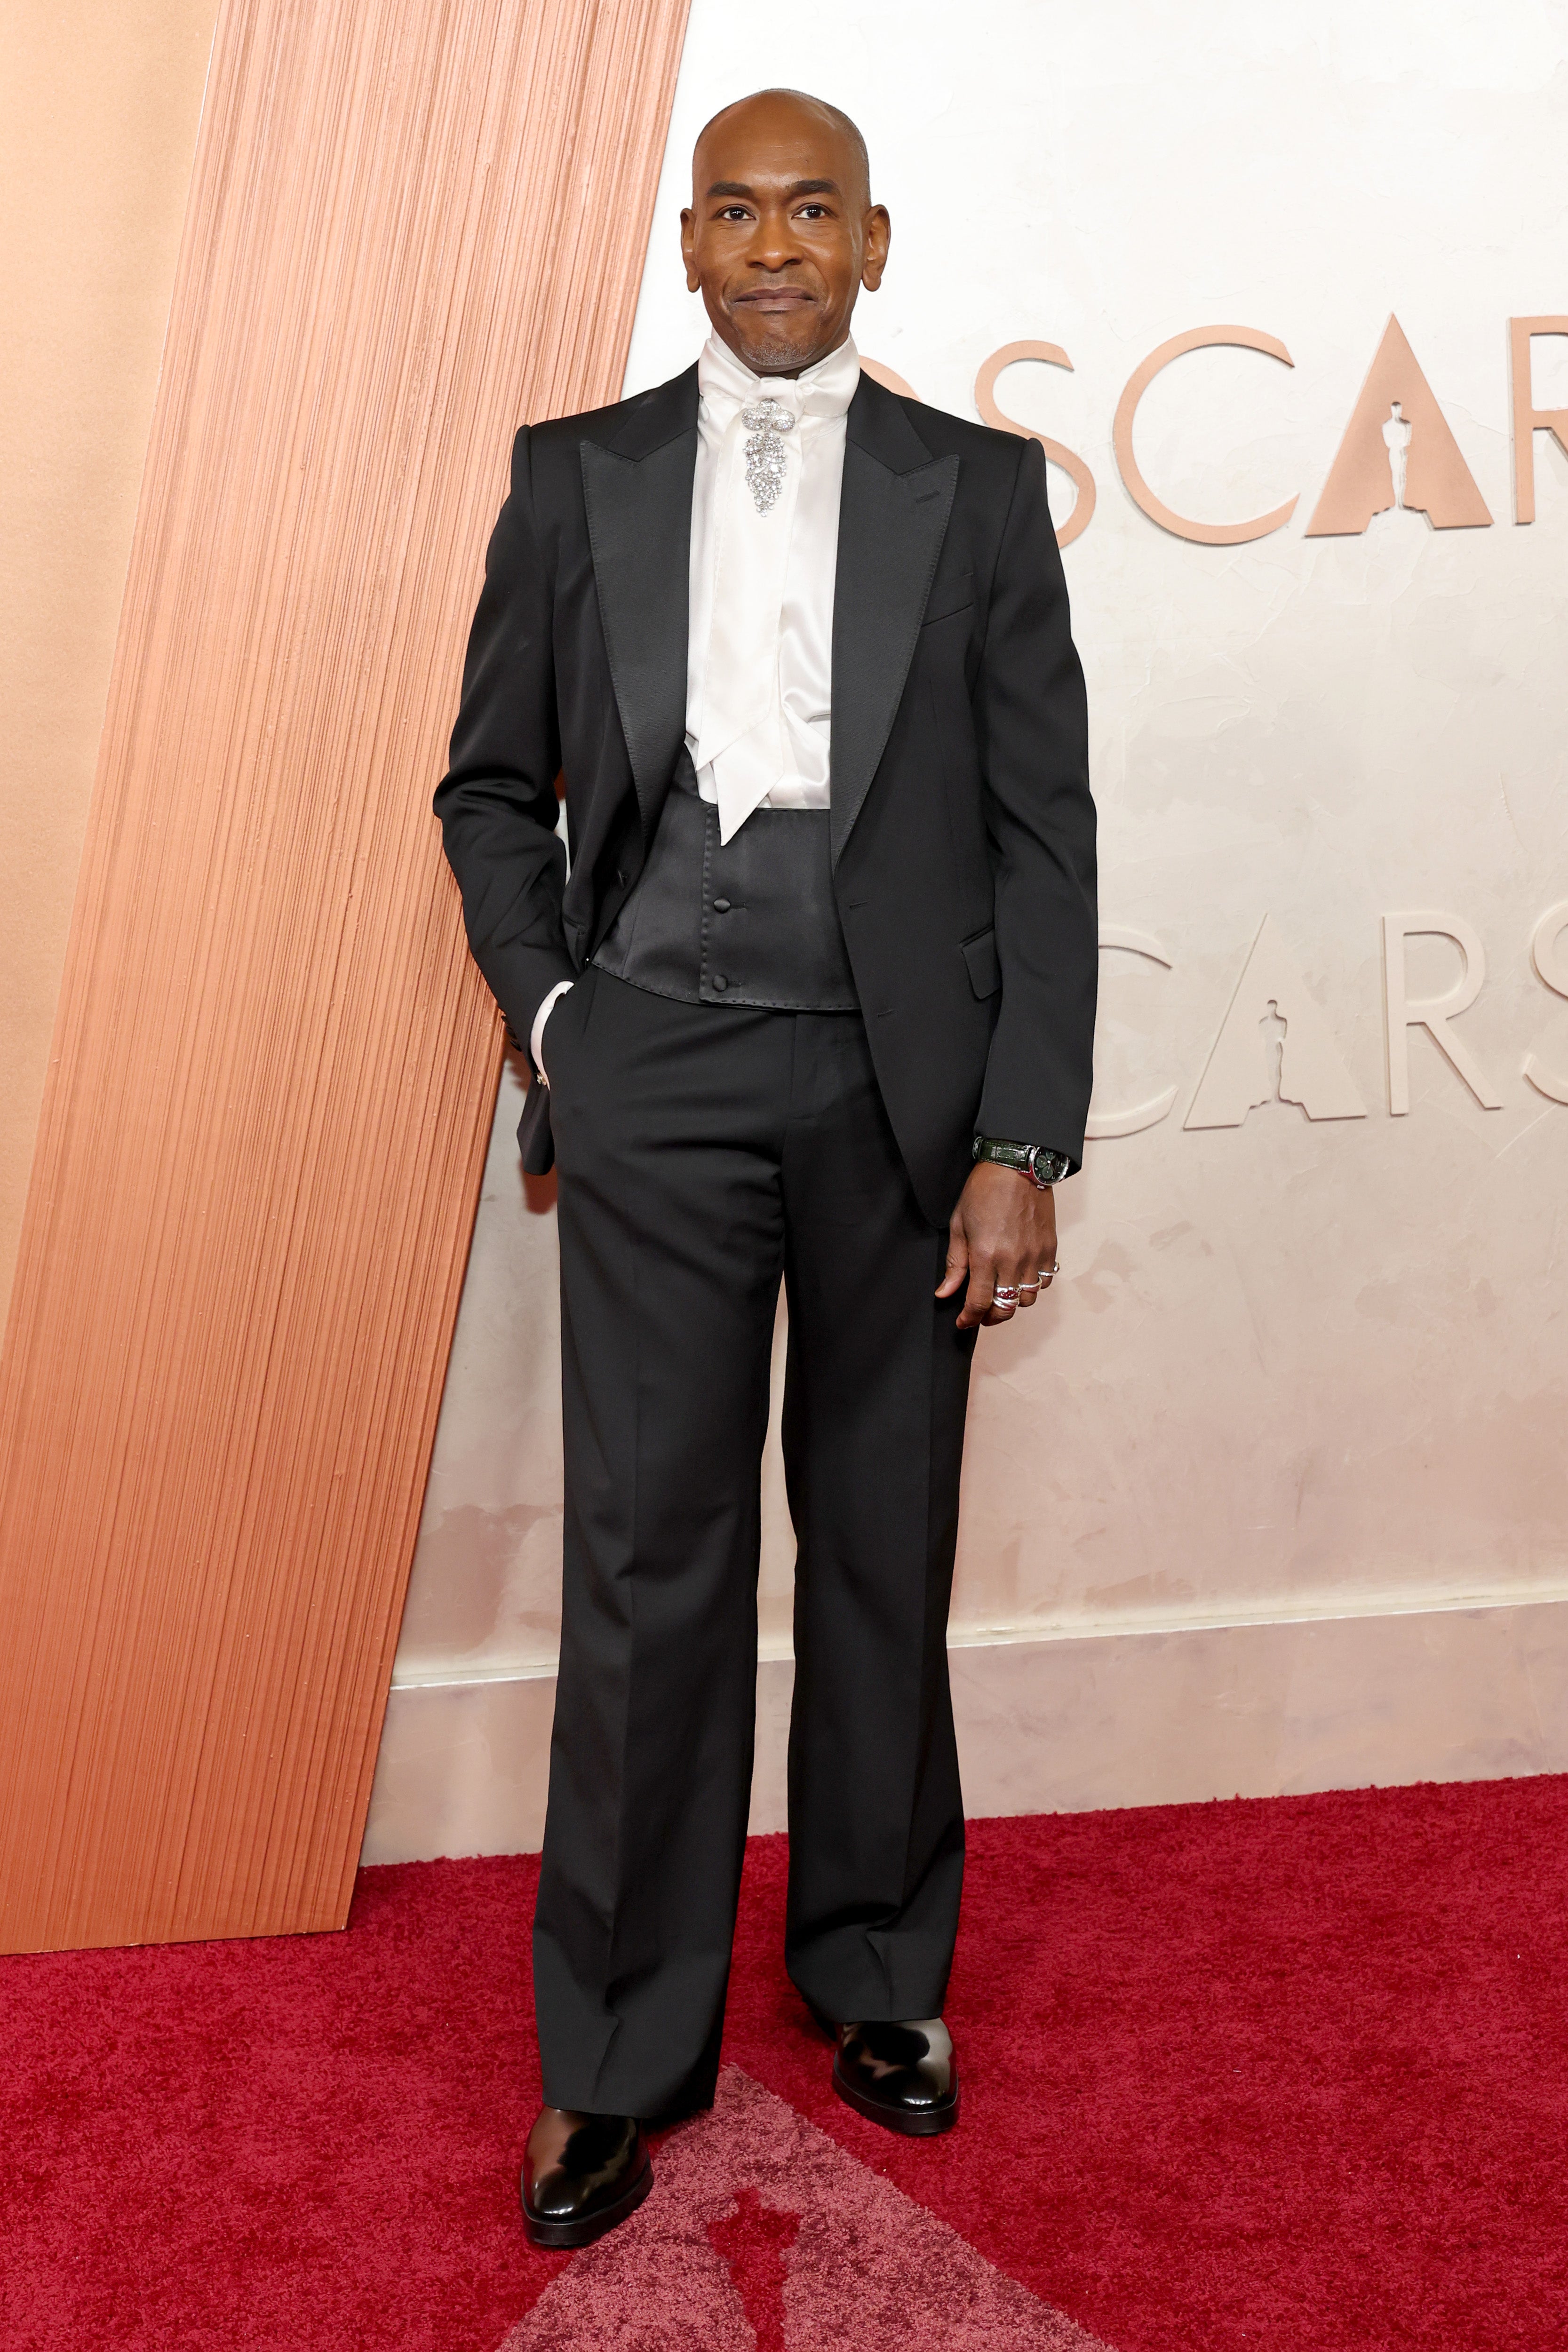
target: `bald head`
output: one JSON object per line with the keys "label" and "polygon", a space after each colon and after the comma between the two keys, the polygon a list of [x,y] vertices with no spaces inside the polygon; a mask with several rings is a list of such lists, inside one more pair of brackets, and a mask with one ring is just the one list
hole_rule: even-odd
{"label": "bald head", "polygon": [[694,151],[692,205],[681,216],[688,288],[700,290],[715,331],[755,373],[794,376],[844,342],[858,291],[879,286],[890,238],[888,214],[870,201],[867,146],[857,126],[839,108],[799,91],[770,89],[721,109],[702,130]]}
{"label": "bald head", "polygon": [[743,135],[748,121],[757,121],[761,129],[790,113],[805,116],[844,146],[844,159],[850,173],[850,191],[863,209],[870,205],[869,160],[866,142],[858,125],[842,109],[807,93],[786,88],[773,88],[733,101],[712,117],[699,134],[693,154],[693,201],[701,198],[704,142],[721,126],[733,125],[737,117]]}

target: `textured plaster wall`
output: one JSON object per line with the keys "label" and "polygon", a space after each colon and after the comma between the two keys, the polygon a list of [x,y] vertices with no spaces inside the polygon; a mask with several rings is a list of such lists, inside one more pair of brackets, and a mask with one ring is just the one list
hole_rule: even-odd
{"label": "textured plaster wall", "polygon": [[0,1324],[9,1297],[188,184],[217,0],[92,0],[66,13],[44,0],[7,0],[0,98]]}
{"label": "textured plaster wall", "polygon": [[[1098,511],[1066,559],[1091,697],[1106,921],[1151,937],[1169,961],[1107,953],[1098,1108],[1106,1115],[1176,1091],[1159,1125],[1091,1145],[1085,1172],[1059,1192],[1063,1276],[1048,1304],[980,1343],[954,1620],[1020,1639],[1560,1595],[1568,1586],[1568,1112],[1526,1082],[1526,1055],[1568,1085],[1568,1006],[1531,969],[1531,929],[1568,886],[1568,462],[1537,436],[1537,522],[1511,522],[1506,319],[1568,310],[1568,12],[1560,6],[1275,0],[1275,5],[838,5],[805,0],[775,21],[696,0],[628,382],[636,389],[687,363],[703,330],[679,277],[676,228],[693,132],[719,102],[767,80],[805,81],[858,115],[896,229],[888,287],[858,318],[859,342],[934,403],[973,415],[975,373],[999,345],[1027,337],[1064,345],[1075,372],[1022,365],[1001,377],[1000,406],[1079,451],[1097,480]],[[553,1653],[561,1510],[553,1217],[527,1208],[510,1138],[518,1090],[504,1087],[399,1656],[399,1681],[536,1668]],[[1396,311],[1492,515],[1492,529],[1436,532],[1416,513],[1383,514],[1362,538],[1309,539],[1304,530],[1390,312]],[[1365,1115],[1322,1121],[1271,1098],[1228,1129],[1183,1126],[1264,915],[1269,915]],[[1484,1110],[1423,1032],[1410,1033],[1410,1114],[1391,1118],[1384,1060],[1381,918],[1415,908],[1465,917],[1485,946],[1486,987],[1455,1025],[1502,1105]],[[1110,447],[1113,408],[1136,363],[1170,335],[1225,320],[1282,338],[1294,370],[1250,352],[1194,352],[1155,380],[1138,415],[1136,455],[1152,488],[1179,512],[1223,523],[1300,498],[1287,527],[1247,546],[1196,546],[1157,529],[1122,489]],[[763,1636],[775,1654],[786,1643],[790,1541],[776,1462],[768,1463]],[[1430,936],[1410,942],[1410,996],[1440,995],[1461,968],[1458,948]],[[1568,406],[1568,343],[1535,344],[1535,405]],[[1279,1024],[1258,1027],[1257,1093],[1275,1087]]]}

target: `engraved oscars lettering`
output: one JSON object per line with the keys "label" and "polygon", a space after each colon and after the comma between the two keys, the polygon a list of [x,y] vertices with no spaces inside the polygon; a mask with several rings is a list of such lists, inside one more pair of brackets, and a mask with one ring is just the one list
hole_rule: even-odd
{"label": "engraved oscars lettering", "polygon": [[1075,484],[1075,502],[1067,521],[1056,530],[1058,547],[1066,548],[1087,530],[1094,511],[1097,495],[1094,478],[1087,464],[1064,445],[1003,415],[995,400],[995,384],[1004,370],[1020,362],[1034,361],[1072,372],[1072,361],[1059,346],[1046,341],[1022,341],[1005,345],[983,362],[974,385],[974,401],[982,420],[994,428],[1037,440],[1047,460],[1065,470]]}
{"label": "engraved oscars lettering", "polygon": [[[1396,318],[1390,317],[1304,536],[1360,536],[1378,513],[1418,513],[1433,530],[1489,527],[1493,519]],[[1275,1101],[1294,1105],[1312,1122],[1364,1119],[1368,1111],[1319,1006],[1271,916],[1263,917],[1182,1125],[1187,1131],[1242,1127],[1251,1110]],[[1486,981],[1486,954],[1477,929],[1458,914],[1430,911],[1387,913],[1382,919],[1385,1059],[1389,1115],[1409,1115],[1409,1030],[1421,1027],[1482,1108],[1502,1108],[1501,1097],[1474,1051],[1451,1024],[1478,1000]],[[1236,545],[1279,531],[1292,516],[1298,498],[1242,524],[1205,524],[1174,513],[1148,486],[1137,463],[1131,438],[1139,403],[1156,373],[1187,352],[1230,344],[1294,364],[1283,343],[1258,330],[1231,326],[1194,329],[1156,347],[1129,379],[1115,410],[1112,444],[1124,484],[1141,510],[1167,531],[1198,544]],[[1568,455],[1568,409],[1536,409],[1531,374],[1531,342],[1539,335],[1568,335],[1568,313],[1510,320],[1515,521],[1534,520],[1533,434],[1546,430]],[[1078,453],[1004,415],[994,397],[1005,369],[1026,360],[1072,370],[1060,345],[1020,340],[992,352],[976,374],[974,404],[986,425],[1038,441],[1047,458],[1073,478],[1079,496],[1057,539],[1063,549],[1084,532],[1096,509],[1095,478]],[[1460,950],[1460,974],[1440,998],[1411,999],[1405,979],[1405,940],[1427,933],[1447,938]],[[1532,967],[1546,988],[1568,999],[1568,898],[1543,913],[1529,943]],[[1090,1141],[1126,1138],[1157,1126],[1168,1117],[1181,1089],[1176,1084],[1129,1108],[1092,1108],[1085,1129]],[[1172,971],[1173,963],[1154,936],[1121,925],[1101,929],[1100,950],[1123,950]],[[1528,1084],[1549,1102],[1568,1108],[1568,1078],[1551,1074],[1531,1052],[1521,1066]],[[862,357],[864,371],[901,397],[919,398],[910,383],[881,362]]]}
{"label": "engraved oscars lettering", "polygon": [[[1396,317],[1391,315],[1303,536],[1361,536],[1377,514],[1420,512],[1433,530],[1489,528],[1494,520]],[[1297,496],[1264,515],[1237,524],[1207,524],[1179,515],[1156,495],[1142,475],[1132,444],[1138,404],[1157,373],[1187,352],[1227,345],[1258,352],[1289,367],[1295,363],[1279,339],[1243,325],[1187,330],[1153,350],[1125,384],[1113,417],[1112,446],[1124,485],[1140,509],[1162,529],[1196,544],[1239,545],[1281,530],[1296,509]],[[1546,314],[1509,320],[1515,522],[1527,525],[1535,520],[1533,435],[1547,431],[1568,456],[1568,408],[1536,408],[1531,380],[1531,344],[1538,336],[1568,336],[1568,314]],[[1003,345],[983,362],[973,385],[975,406],[984,424],[1037,440],[1049,461],[1069,475],[1078,492],[1067,522],[1057,530],[1058,544],[1065,549],[1087,530],[1097,506],[1094,475],[1078,452],[1002,413],[994,396],[998,378],[1007,367],[1027,360],[1072,371],[1073,363],[1059,344],[1027,339]],[[907,380],[884,363],[862,355],[863,372],[901,397],[920,397]]]}
{"label": "engraved oscars lettering", "polygon": [[1568,409],[1538,410],[1534,407],[1531,377],[1531,343],[1538,335],[1568,336],[1568,315],[1513,318],[1509,320],[1510,364],[1515,521],[1519,524],[1531,524],[1535,519],[1534,478],[1534,436],[1537,431],[1548,431],[1568,456]]}
{"label": "engraved oscars lettering", "polygon": [[1196,543],[1218,546],[1242,544],[1271,534],[1288,522],[1299,500],[1296,495],[1266,514],[1235,524],[1205,524],[1180,516],[1154,494],[1143,478],[1133,451],[1133,428],[1138,404],[1155,376],[1174,361],[1189,352],[1208,348],[1232,346],[1258,352],[1290,368],[1295,364],[1284,344],[1274,337],[1244,326],[1227,325],[1193,329],[1159,345],[1134,372],[1123,390],[1115,413],[1112,437],[1117,464],[1129,494],[1150,519],[1173,534]]}
{"label": "engraved oscars lettering", "polygon": [[[1568,898],[1548,908],[1536,924],[1531,941],[1531,961],[1539,980],[1555,994],[1568,999]],[[1527,1054],[1522,1067],[1523,1076],[1536,1091],[1556,1104],[1568,1106],[1568,1078],[1554,1076],[1542,1068],[1532,1054]]]}
{"label": "engraved oscars lettering", "polygon": [[[1271,916],[1264,916],[1183,1126],[1187,1129],[1240,1126],[1251,1109],[1276,1099],[1298,1105],[1312,1121],[1364,1118],[1365,1108],[1337,1048],[1324,1016],[1304,986],[1299,969]],[[1259,1049],[1264,1037],[1277,1042],[1277,1060]]]}
{"label": "engraved oscars lettering", "polygon": [[[1324,1015],[1271,915],[1263,917],[1182,1125],[1184,1130],[1241,1128],[1252,1110],[1277,1101],[1294,1105],[1312,1122],[1363,1118],[1368,1113]],[[1420,1027],[1483,1110],[1504,1108],[1499,1090],[1469,1043],[1451,1025],[1479,1000],[1488,966],[1480,935],[1465,917],[1448,910],[1386,912],[1382,919],[1384,1034],[1389,1116],[1405,1117],[1411,1111],[1408,1032]],[[1538,978],[1554,995],[1568,1001],[1568,898],[1547,908],[1531,930],[1528,955]],[[1448,940],[1458,951],[1461,966],[1451,986],[1440,997],[1412,998],[1406,976],[1405,942],[1422,935]],[[1158,1096],[1125,1110],[1092,1108],[1085,1130],[1089,1140],[1113,1139],[1145,1131],[1166,1118],[1180,1089],[1173,1083]],[[1100,950],[1121,949],[1173,971],[1173,961],[1152,933],[1108,924],[1100,929]],[[1531,1051],[1524,1055],[1521,1073],[1535,1093],[1568,1108],[1568,1077],[1547,1069]]]}
{"label": "engraved oscars lettering", "polygon": [[887,389],[902,397],[918,399],[919,395],[904,378],[887,365],[862,353],[860,360],[862,372]]}
{"label": "engraved oscars lettering", "polygon": [[[1108,1139],[1139,1133],[1163,1121],[1175,1103],[1179,1088],[1173,1083],[1156,1097],[1123,1111],[1090,1108],[1085,1133],[1089,1139]],[[1167,971],[1172,969],[1171,960],[1159,941],[1151,935],[1124,926],[1101,926],[1099,943],[1100,950],[1120,950],[1142,958]]]}
{"label": "engraved oscars lettering", "polygon": [[[1422,1026],[1484,1109],[1500,1109],[1502,1102],[1469,1047],[1453,1033],[1451,1021],[1475,1003],[1485,982],[1486,956],[1479,933],[1462,916],[1432,910],[1385,914],[1383,919],[1386,1050],[1390,1114],[1404,1117],[1409,1110],[1408,1032],[1411,1026]],[[1412,935],[1445,936],[1458,947],[1463,962],[1457,981],[1442,997],[1411,1002],[1405,976],[1405,940]]]}
{"label": "engraved oscars lettering", "polygon": [[1493,520],[1447,423],[1396,317],[1390,317],[1304,535],[1310,537],[1360,535],[1376,515],[1392,509],[1420,510],[1434,530],[1488,527]]}

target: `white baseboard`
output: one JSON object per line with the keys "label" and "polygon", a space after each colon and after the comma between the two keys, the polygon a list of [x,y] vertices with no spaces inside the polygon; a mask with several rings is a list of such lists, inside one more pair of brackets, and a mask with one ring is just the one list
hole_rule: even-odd
{"label": "white baseboard", "polygon": [[[1568,1599],[957,1643],[949,1654],[967,1811],[972,1816],[1100,1808],[1568,1770]],[[366,1864],[468,1854],[537,1851],[542,1840],[554,1675],[551,1672],[405,1684],[391,1690],[363,1853]],[[760,1664],[752,1832],[784,1828],[784,1762],[793,1662],[781,1657]]]}

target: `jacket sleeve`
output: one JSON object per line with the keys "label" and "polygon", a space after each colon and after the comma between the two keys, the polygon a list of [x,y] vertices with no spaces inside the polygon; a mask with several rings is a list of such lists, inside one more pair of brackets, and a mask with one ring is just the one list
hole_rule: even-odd
{"label": "jacket sleeve", "polygon": [[1022,454],[994,578],[986,634],[973,699],[986,821],[995,873],[995,933],[1002,982],[1000,1013],[992,1040],[979,1115],[980,1133],[1060,1150],[1080,1165],[1091,1085],[1098,965],[1095,810],[1089,782],[1086,698],[1081,667],[1071,637],[1067,587],[1047,506],[1043,451],[1028,440]]}
{"label": "jacket sleeve", "polygon": [[434,794],[446,853],[459,887],[469,947],[518,1043],[526,1048],[535,1012],[555,982],[577,976],[561,929],[567,856],[556,831],[558,807],[555,782],[561,761],[552,645],[552,596],[534,516],[529,429],[524,425],[514,442],[510,489],[488,545],[485,581],[470,632],[447,773]]}

